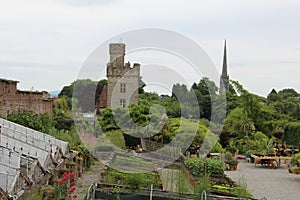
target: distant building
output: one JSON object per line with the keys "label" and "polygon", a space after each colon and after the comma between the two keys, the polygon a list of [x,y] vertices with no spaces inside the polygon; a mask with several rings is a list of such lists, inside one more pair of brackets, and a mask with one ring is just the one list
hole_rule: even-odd
{"label": "distant building", "polygon": [[223,62],[222,73],[220,79],[219,94],[223,94],[227,92],[229,89],[229,77],[227,67],[227,58],[226,45],[226,41],[225,39],[224,49]]}
{"label": "distant building", "polygon": [[[135,62],[131,68],[129,61],[128,63],[124,63],[125,55],[125,44],[121,43],[112,43],[109,45],[110,61],[107,65],[107,87],[103,88],[99,104],[102,105],[99,107],[104,107],[105,101],[105,94],[106,96],[106,107],[112,108],[121,107],[126,107],[131,104],[135,104],[138,103],[138,91],[140,75],[140,64],[136,63]],[[101,102],[102,98],[102,104]]]}
{"label": "distant building", "polygon": [[51,116],[53,112],[53,99],[49,98],[49,95],[45,93],[36,91],[25,91],[17,90],[17,85],[18,81],[8,80],[4,79],[0,79],[0,115],[3,117],[7,117],[8,114],[20,112],[24,110],[31,110],[38,114],[40,114],[49,113]]}

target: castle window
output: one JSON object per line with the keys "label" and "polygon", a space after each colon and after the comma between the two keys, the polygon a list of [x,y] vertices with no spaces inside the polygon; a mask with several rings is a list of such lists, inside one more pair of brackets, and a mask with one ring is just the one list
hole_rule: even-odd
{"label": "castle window", "polygon": [[125,103],[125,99],[120,99],[120,106],[122,106],[123,108],[127,105]]}
{"label": "castle window", "polygon": [[126,93],[126,84],[125,83],[121,83],[120,86],[120,93]]}

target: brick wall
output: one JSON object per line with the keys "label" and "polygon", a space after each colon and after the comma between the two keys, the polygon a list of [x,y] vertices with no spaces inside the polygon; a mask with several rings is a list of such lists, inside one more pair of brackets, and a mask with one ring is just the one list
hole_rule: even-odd
{"label": "brick wall", "polygon": [[22,91],[17,90],[17,81],[9,81],[11,80],[0,79],[0,113],[2,117],[7,117],[7,115],[13,113],[17,113],[24,110],[31,110],[38,114],[49,113],[51,116],[53,113],[53,100],[44,95],[42,92]]}

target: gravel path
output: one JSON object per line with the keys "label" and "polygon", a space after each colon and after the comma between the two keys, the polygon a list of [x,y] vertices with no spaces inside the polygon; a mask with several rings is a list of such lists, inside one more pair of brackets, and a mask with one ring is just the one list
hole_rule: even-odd
{"label": "gravel path", "polygon": [[90,185],[94,183],[95,182],[101,182],[101,172],[104,168],[105,166],[100,162],[95,162],[88,171],[84,171],[83,176],[78,179],[77,182],[77,188],[74,193],[78,195],[78,197],[77,199],[83,200],[85,196]]}
{"label": "gravel path", "polygon": [[265,197],[269,200],[296,200],[300,199],[300,175],[290,174],[283,163],[278,169],[271,169],[259,166],[258,164],[255,168],[253,164],[246,161],[240,161],[237,171],[226,171],[226,174],[230,177],[237,183],[246,184],[247,188],[248,188],[249,192],[253,194],[254,198],[260,199]]}

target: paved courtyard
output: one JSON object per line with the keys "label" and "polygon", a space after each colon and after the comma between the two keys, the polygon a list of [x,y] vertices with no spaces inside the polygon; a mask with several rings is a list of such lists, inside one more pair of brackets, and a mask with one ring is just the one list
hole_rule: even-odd
{"label": "paved courtyard", "polygon": [[296,200],[300,199],[300,175],[296,175],[290,173],[289,174],[283,163],[278,169],[271,169],[259,166],[258,164],[255,168],[253,163],[247,163],[247,161],[240,161],[237,171],[226,171],[226,174],[238,183],[246,184],[249,192],[253,194],[255,198],[260,199],[265,197],[269,200]]}

